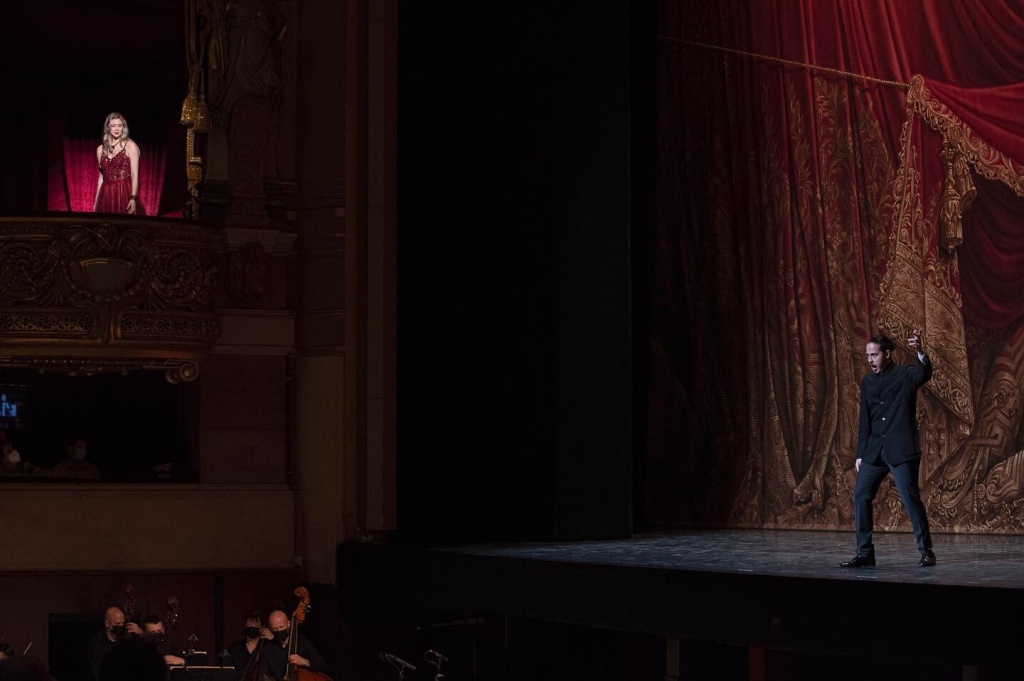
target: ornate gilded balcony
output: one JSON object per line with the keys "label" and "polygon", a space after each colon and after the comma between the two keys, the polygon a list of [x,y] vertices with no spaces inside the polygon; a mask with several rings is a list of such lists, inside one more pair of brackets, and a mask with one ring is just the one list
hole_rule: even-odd
{"label": "ornate gilded balcony", "polygon": [[196,379],[201,361],[219,336],[219,324],[210,304],[211,282],[223,239],[221,231],[183,221],[74,215],[70,217],[0,218],[0,366],[23,367],[82,374],[140,369],[163,370],[171,381]]}

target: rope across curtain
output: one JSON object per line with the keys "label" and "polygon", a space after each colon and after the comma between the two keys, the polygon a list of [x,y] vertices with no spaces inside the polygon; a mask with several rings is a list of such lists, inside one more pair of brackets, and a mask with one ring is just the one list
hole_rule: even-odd
{"label": "rope across curtain", "polygon": [[[1024,24],[1019,8],[1004,3],[976,5],[891,1],[716,3],[663,0],[660,24],[658,213],[647,517],[656,520],[785,527],[841,527],[850,524],[859,385],[866,338],[881,329],[901,343],[912,328],[922,328],[937,371],[921,399],[923,493],[938,530],[1024,532],[1024,441],[1020,422],[1024,347],[1024,198],[1024,131],[1019,118],[1024,70],[1017,37]],[[879,497],[882,527],[903,527],[898,497],[890,487]],[[705,46],[729,46],[727,54]]]}
{"label": "rope across curtain", "polygon": [[[97,140],[67,139],[63,143],[63,184],[51,181],[48,202],[49,210],[69,210],[75,212],[92,212],[94,204],[99,170],[96,159]],[[166,158],[164,146],[140,145],[138,201],[137,215],[158,215],[166,168]]]}

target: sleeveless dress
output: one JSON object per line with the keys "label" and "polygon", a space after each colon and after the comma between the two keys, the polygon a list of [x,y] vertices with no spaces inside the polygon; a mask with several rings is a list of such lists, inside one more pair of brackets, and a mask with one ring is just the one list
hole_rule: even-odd
{"label": "sleeveless dress", "polygon": [[[131,195],[131,166],[129,157],[123,149],[111,158],[103,153],[100,164],[100,171],[103,176],[96,205],[96,212],[126,214]],[[138,201],[136,201],[138,214]]]}

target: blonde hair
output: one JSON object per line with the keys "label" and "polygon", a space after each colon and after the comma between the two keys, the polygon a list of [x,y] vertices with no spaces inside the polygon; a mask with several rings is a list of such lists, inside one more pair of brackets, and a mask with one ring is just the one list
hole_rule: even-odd
{"label": "blonde hair", "polygon": [[127,122],[124,116],[117,112],[111,112],[105,119],[103,130],[102,141],[103,153],[109,156],[112,151],[112,146],[110,136],[110,124],[113,119],[120,119],[123,125],[121,140],[126,142],[130,139],[129,134],[129,130]]}

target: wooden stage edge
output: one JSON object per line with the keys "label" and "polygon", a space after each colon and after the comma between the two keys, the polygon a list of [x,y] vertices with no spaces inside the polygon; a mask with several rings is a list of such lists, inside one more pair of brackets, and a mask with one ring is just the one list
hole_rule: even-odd
{"label": "wooden stage edge", "polygon": [[855,555],[853,532],[769,530],[702,530],[638,535],[627,539],[562,543],[498,544],[437,548],[420,548],[352,543],[339,546],[338,575],[342,616],[355,621],[393,619],[418,608],[459,618],[491,613],[558,623],[692,640],[805,652],[862,656],[867,638],[874,655],[967,665],[1018,655],[1020,614],[1024,611],[1024,537],[1001,535],[935,535],[938,566],[920,569],[913,535],[902,533],[876,533],[877,567],[857,570],[839,569],[836,564]]}

